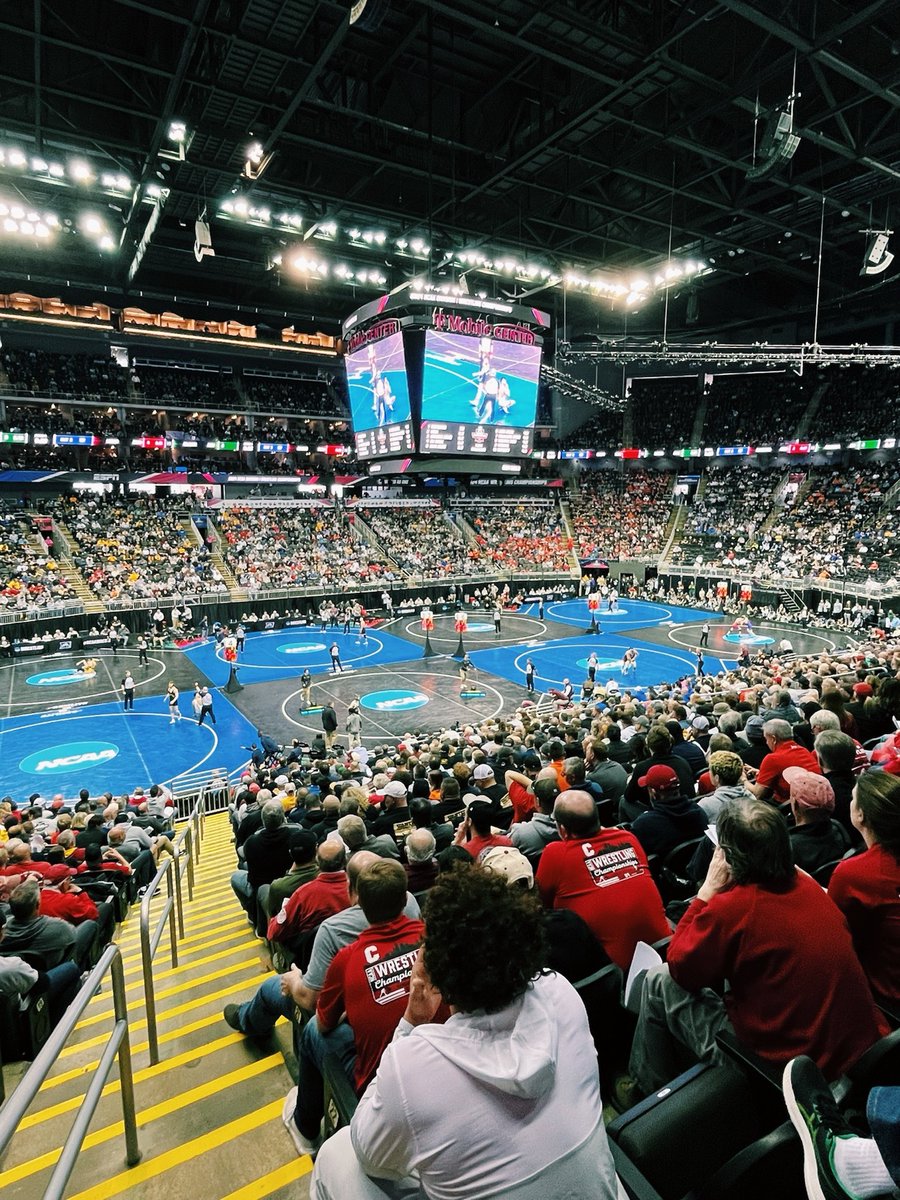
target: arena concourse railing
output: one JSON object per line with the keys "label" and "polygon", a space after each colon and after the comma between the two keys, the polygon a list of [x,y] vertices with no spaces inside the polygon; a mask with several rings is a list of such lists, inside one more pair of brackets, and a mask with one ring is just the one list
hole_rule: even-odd
{"label": "arena concourse railing", "polygon": [[709,581],[721,579],[731,583],[751,583],[755,589],[776,592],[786,588],[800,591],[813,590],[840,594],[842,598],[879,600],[883,601],[900,597],[900,582],[875,583],[870,579],[859,581],[843,578],[820,579],[810,576],[803,577],[784,575],[766,578],[752,572],[718,568],[704,564],[700,566],[660,565],[658,571],[660,577],[674,576]]}
{"label": "arena concourse railing", "polygon": [[78,1021],[90,1003],[103,979],[109,974],[112,982],[114,1024],[98,1063],[93,1072],[69,1133],[43,1195],[44,1200],[62,1200],[89,1128],[114,1064],[118,1060],[119,1091],[121,1097],[127,1166],[134,1166],[140,1161],[124,973],[120,949],[114,942],[107,947],[56,1027],[0,1111],[0,1161],[5,1153],[21,1121],[48,1076]]}

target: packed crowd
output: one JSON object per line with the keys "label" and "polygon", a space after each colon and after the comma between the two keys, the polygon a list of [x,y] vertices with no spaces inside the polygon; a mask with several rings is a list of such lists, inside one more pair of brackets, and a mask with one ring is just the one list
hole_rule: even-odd
{"label": "packed crowd", "polygon": [[194,539],[186,525],[191,506],[185,501],[165,504],[146,499],[123,501],[109,497],[80,496],[56,499],[47,509],[73,535],[72,558],[91,591],[102,600],[135,600],[193,596],[206,592],[227,592],[227,587],[210,559],[205,546]]}
{"label": "packed crowd", "polygon": [[[282,1121],[299,1153],[316,1156],[311,1196],[379,1195],[377,1176],[418,1170],[425,1197],[439,1177],[466,1180],[452,1195],[516,1194],[524,1171],[551,1194],[614,1196],[601,1182],[608,1158],[601,1118],[602,1095],[622,1111],[664,1087],[692,1061],[720,1063],[714,1036],[724,1030],[779,1071],[804,1055],[834,1081],[890,1028],[879,1007],[900,1002],[900,938],[898,932],[900,773],[900,640],[837,655],[757,660],[711,680],[691,678],[650,689],[644,699],[601,687],[589,703],[562,703],[549,715],[530,706],[478,725],[408,733],[395,743],[362,749],[348,710],[346,737],[331,720],[313,743],[280,747],[262,732],[231,808],[237,858],[231,886],[252,927],[269,945],[276,972],[223,1012],[227,1025],[250,1038],[265,1037],[281,1016],[292,1022],[299,1077],[284,1103]],[[666,958],[637,982],[637,1028],[618,1021],[608,1006],[592,1025],[570,986],[608,965],[626,971],[639,941],[658,945]],[[322,1144],[324,1057],[330,1051],[360,1099],[349,1130]],[[509,1098],[556,1046],[552,1073],[526,1093],[536,1122],[524,1164],[520,1113],[509,1119]],[[580,1123],[573,1140],[590,1143],[589,1164],[547,1123],[558,1107]],[[476,1100],[491,1135],[473,1149],[461,1130]],[[390,998],[364,984],[390,972]],[[597,1058],[624,1074],[598,1078]],[[495,1154],[497,1131],[505,1119],[502,1155]],[[481,1053],[465,1053],[475,1035]]]}
{"label": "packed crowd", "polygon": [[669,379],[657,378],[632,380],[631,401],[633,411],[633,445],[648,448],[677,448],[690,445],[699,402],[698,382],[695,376],[684,379]]}
{"label": "packed crowd", "polygon": [[223,557],[240,585],[253,595],[262,590],[307,586],[345,587],[393,578],[395,573],[374,554],[365,540],[355,537],[351,526],[336,509],[323,504],[314,506],[278,507],[229,507],[218,509],[213,516],[220,534]]}
{"label": "packed crowd", "polygon": [[63,354],[37,350],[2,349],[0,353],[0,366],[15,391],[27,394],[50,396],[65,394],[85,399],[102,398],[112,395],[123,396],[127,394],[129,385],[129,373],[110,359],[88,354]]}
{"label": "packed crowd", "polygon": [[327,380],[315,377],[305,376],[279,377],[259,375],[245,371],[243,378],[244,388],[252,408],[264,411],[283,411],[291,413],[321,417],[340,417],[348,415],[348,411],[329,388]]}
{"label": "packed crowd", "polygon": [[674,562],[713,567],[745,567],[750,560],[750,550],[762,525],[771,512],[774,490],[783,477],[780,472],[744,467],[706,473],[701,495],[690,507],[680,541],[672,556]]}
{"label": "packed crowd", "polygon": [[560,448],[601,449],[617,449],[623,444],[623,412],[613,412],[602,409],[597,411],[559,442]]}
{"label": "packed crowd", "polygon": [[381,547],[403,574],[419,577],[436,578],[469,573],[472,569],[474,552],[454,526],[447,521],[442,508],[429,505],[399,509],[366,506],[363,501],[355,510],[372,530]]}
{"label": "packed crowd", "polygon": [[580,560],[599,557],[622,558],[654,557],[664,550],[671,508],[674,477],[670,473],[629,470],[622,474],[613,469],[580,473],[578,494],[570,500],[575,537],[575,553]]}
{"label": "packed crowd", "polygon": [[534,567],[539,570],[566,571],[572,567],[572,543],[556,500],[512,503],[493,503],[484,509],[460,509],[461,513],[476,532],[480,563],[496,568],[511,570]]}
{"label": "packed crowd", "polygon": [[236,397],[232,372],[204,370],[187,365],[183,368],[155,366],[145,363],[132,368],[130,378],[135,391],[150,400],[161,401],[171,405],[200,409],[207,407],[233,407]]}
{"label": "packed crowd", "polygon": [[838,578],[859,582],[869,579],[882,583],[900,576],[897,554],[897,516],[894,508],[882,512],[887,492],[900,478],[900,467],[895,461],[839,470],[818,467],[810,472],[805,487],[797,492],[793,506],[786,509],[779,521],[758,543],[756,571],[769,577],[784,575],[825,579]]}
{"label": "packed crowd", "polygon": [[56,1024],[131,906],[151,881],[163,855],[173,855],[171,795],[166,788],[156,785],[114,798],[110,792],[95,798],[84,788],[76,799],[36,795],[19,803],[6,796],[0,803],[0,996],[24,1003],[46,998],[51,1025]]}
{"label": "packed crowd", "polygon": [[803,379],[788,375],[763,373],[744,377],[717,375],[709,392],[702,441],[704,445],[755,445],[777,443],[795,438],[803,415],[818,379],[816,374],[807,374]]}
{"label": "packed crowd", "polygon": [[845,370],[828,372],[826,376],[828,385],[821,399],[807,436],[813,441],[847,441],[857,438],[883,438],[900,434],[900,385],[895,372],[887,368],[852,367]]}
{"label": "packed crowd", "polygon": [[32,529],[24,517],[10,513],[2,513],[0,517],[0,602],[5,609],[20,612],[35,612],[76,598],[77,594],[62,565],[54,559],[50,545],[45,544],[40,534]]}

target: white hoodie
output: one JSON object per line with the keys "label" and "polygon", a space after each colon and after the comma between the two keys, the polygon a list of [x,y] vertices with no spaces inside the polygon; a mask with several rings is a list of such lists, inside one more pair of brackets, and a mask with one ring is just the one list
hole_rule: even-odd
{"label": "white hoodie", "polygon": [[352,1120],[351,1139],[360,1167],[375,1178],[400,1179],[416,1172],[428,1200],[548,1200],[614,1200],[618,1191],[604,1126],[595,1051],[582,1001],[561,975],[539,976],[520,1000],[498,1014],[455,1014],[443,1025],[411,1026],[403,1020]]}

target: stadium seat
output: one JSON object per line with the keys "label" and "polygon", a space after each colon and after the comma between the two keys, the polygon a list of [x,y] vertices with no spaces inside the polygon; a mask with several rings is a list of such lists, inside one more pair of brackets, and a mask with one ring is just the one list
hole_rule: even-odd
{"label": "stadium seat", "polygon": [[711,1176],[739,1151],[750,1145],[770,1129],[757,1107],[752,1088],[739,1071],[707,1064],[696,1064],[658,1091],[612,1121],[608,1127],[609,1136],[624,1152],[663,1200],[680,1200],[699,1180]]}
{"label": "stadium seat", "polygon": [[[48,1001],[45,994],[35,995],[27,994],[21,1002],[16,997],[0,997],[0,1058],[4,1062],[11,1062],[34,1059],[49,1037],[51,1030]],[[17,956],[37,970],[46,971],[47,965],[43,955],[33,951],[18,951]]]}
{"label": "stadium seat", "polygon": [[736,1154],[710,1177],[689,1192],[685,1200],[761,1200],[795,1200],[803,1195],[803,1157],[801,1144],[792,1123],[786,1122]]}
{"label": "stadium seat", "polygon": [[349,1124],[358,1104],[358,1098],[337,1056],[332,1051],[325,1054],[322,1071],[324,1086],[324,1120],[323,1135],[326,1139],[334,1134],[341,1127]]}

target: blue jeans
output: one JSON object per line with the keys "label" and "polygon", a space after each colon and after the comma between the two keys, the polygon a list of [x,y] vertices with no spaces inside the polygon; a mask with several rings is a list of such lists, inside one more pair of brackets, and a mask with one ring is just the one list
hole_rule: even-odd
{"label": "blue jeans", "polygon": [[256,922],[256,889],[250,885],[248,872],[244,870],[236,870],[231,877],[231,886],[242,907],[255,926]]}
{"label": "blue jeans", "polygon": [[887,1170],[895,1184],[900,1184],[900,1087],[894,1086],[872,1088],[867,1099],[867,1116],[871,1131]]}
{"label": "blue jeans", "polygon": [[49,1017],[52,1028],[56,1026],[80,988],[81,971],[75,962],[68,961],[47,970],[47,998]]}
{"label": "blue jeans", "polygon": [[251,1036],[264,1036],[272,1030],[279,1017],[292,1020],[295,1005],[291,996],[281,994],[281,975],[272,975],[263,982],[252,999],[238,1007],[238,1022],[242,1033]]}
{"label": "blue jeans", "polygon": [[355,1088],[354,1068],[356,1056],[353,1030],[344,1022],[325,1035],[320,1031],[317,1020],[314,1016],[306,1025],[301,1036],[298,1058],[299,1069],[297,1103],[293,1119],[304,1137],[314,1141],[319,1135],[321,1122],[324,1115],[324,1097],[323,1064],[327,1052],[335,1053],[348,1077]]}

